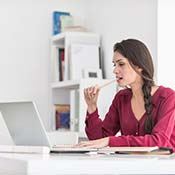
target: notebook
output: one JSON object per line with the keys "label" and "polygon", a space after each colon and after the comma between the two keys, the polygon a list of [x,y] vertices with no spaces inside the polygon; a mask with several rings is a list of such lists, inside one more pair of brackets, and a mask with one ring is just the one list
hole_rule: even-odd
{"label": "notebook", "polygon": [[98,150],[98,153],[103,153],[110,154],[108,153],[123,154],[141,154],[158,155],[168,155],[173,153],[173,149],[168,147],[162,147],[155,146],[151,147],[110,147],[102,148]]}
{"label": "notebook", "polygon": [[34,102],[30,101],[22,101],[18,102],[12,102],[0,103],[0,111],[2,115],[6,125],[15,145],[28,146],[46,146],[50,148],[50,151],[55,153],[66,152],[85,153],[90,151],[94,151],[97,149],[85,148],[74,148],[74,145],[52,145],[50,140],[45,129],[36,105]]}

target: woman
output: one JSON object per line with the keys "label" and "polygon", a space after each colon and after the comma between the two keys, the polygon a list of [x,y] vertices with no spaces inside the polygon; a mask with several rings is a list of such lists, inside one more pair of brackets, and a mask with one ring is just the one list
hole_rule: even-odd
{"label": "woman", "polygon": [[[97,100],[100,90],[97,86],[88,88],[84,90],[84,94],[87,105],[86,127],[85,129],[88,137],[91,141],[80,142],[79,146],[85,146],[97,148],[108,146],[114,147],[115,146],[150,146],[171,147],[175,152],[175,93],[172,89],[161,86],[155,86],[153,79],[154,71],[152,59],[148,49],[142,42],[134,39],[128,39],[114,45],[114,54],[113,59],[114,67],[114,71],[118,85],[125,88],[117,93],[103,121],[99,118],[97,106]],[[115,136],[120,131],[122,136]]]}

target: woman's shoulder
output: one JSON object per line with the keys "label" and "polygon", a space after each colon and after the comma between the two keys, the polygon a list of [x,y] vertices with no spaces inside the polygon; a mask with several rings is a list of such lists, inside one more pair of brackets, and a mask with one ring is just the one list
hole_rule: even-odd
{"label": "woman's shoulder", "polygon": [[168,87],[162,86],[163,85],[159,86],[159,90],[158,88],[159,92],[159,95],[162,97],[166,98],[170,96],[174,96],[175,98],[175,91],[172,89]]}
{"label": "woman's shoulder", "polygon": [[[162,110],[160,109],[164,110],[168,110],[167,109],[172,107],[174,111],[175,107],[174,109],[175,105],[175,91],[172,89],[168,87],[163,86],[159,86],[159,87],[156,93],[153,97],[152,102],[156,107],[157,105],[157,109]],[[164,105],[166,106],[163,106]],[[161,106],[163,107],[160,107]]]}
{"label": "woman's shoulder", "polygon": [[116,104],[122,104],[120,103],[124,104],[122,103],[126,104],[131,97],[132,93],[131,89],[129,88],[126,88],[118,90],[113,100],[113,103]]}
{"label": "woman's shoulder", "polygon": [[175,105],[175,91],[172,89],[168,87],[163,86],[159,86],[158,90],[155,92],[155,95],[153,95],[153,101],[152,101],[155,105],[159,103],[163,103],[169,101]]}
{"label": "woman's shoulder", "polygon": [[117,93],[116,92],[115,99],[121,99],[122,97],[126,99],[127,98],[131,96],[132,92],[130,88],[122,88],[124,89],[120,89]]}
{"label": "woman's shoulder", "polygon": [[117,95],[121,96],[125,96],[126,94],[126,96],[132,93],[131,89],[129,88],[122,88],[124,89],[120,89],[117,94]]}

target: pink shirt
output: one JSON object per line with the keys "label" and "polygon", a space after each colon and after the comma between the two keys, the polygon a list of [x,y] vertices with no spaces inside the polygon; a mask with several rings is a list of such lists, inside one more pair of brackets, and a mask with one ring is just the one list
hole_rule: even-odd
{"label": "pink shirt", "polygon": [[[145,113],[139,121],[138,121],[135,116],[133,112],[131,107],[131,103],[132,91],[129,89],[125,89],[118,92],[113,100],[112,104],[109,109],[108,113],[107,113],[103,122],[99,117],[98,112],[98,108],[94,113],[90,114],[87,113],[86,122],[85,120],[86,126],[85,130],[89,139],[97,139],[109,136],[109,146],[152,146],[171,147],[175,152],[175,93],[172,89],[161,86],[157,90],[152,97],[153,109],[152,113],[152,117],[154,121],[154,127],[151,134],[145,134],[144,127],[146,117]],[[115,136],[119,130],[121,132],[121,136]]]}

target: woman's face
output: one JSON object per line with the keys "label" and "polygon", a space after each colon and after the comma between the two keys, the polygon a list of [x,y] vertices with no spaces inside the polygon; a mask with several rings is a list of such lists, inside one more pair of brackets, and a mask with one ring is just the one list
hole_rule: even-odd
{"label": "woman's face", "polygon": [[[124,87],[128,85],[131,86],[135,84],[136,83],[141,82],[141,77],[132,67],[129,62],[127,58],[126,58],[118,52],[116,52],[118,51],[114,52],[113,61],[114,64],[114,68],[113,72],[116,76],[117,82],[119,86]],[[134,68],[138,71],[141,72],[141,69],[137,67]]]}

